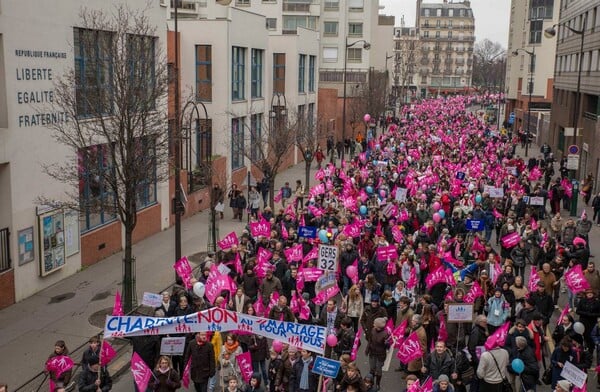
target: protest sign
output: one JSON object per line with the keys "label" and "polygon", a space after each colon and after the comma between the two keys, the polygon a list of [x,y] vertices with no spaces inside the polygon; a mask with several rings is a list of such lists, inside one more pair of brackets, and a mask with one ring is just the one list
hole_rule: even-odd
{"label": "protest sign", "polygon": [[161,339],[160,354],[163,355],[183,355],[185,348],[186,337],[164,337]]}
{"label": "protest sign", "polygon": [[581,370],[574,365],[570,362],[566,361],[561,371],[560,376],[570,382],[574,385],[579,388],[583,388],[583,386],[586,382],[587,377],[587,373]]}
{"label": "protest sign", "polygon": [[160,307],[162,303],[162,296],[159,294],[147,292],[144,292],[142,302],[143,305],[148,306],[155,308]]}
{"label": "protest sign", "polygon": [[405,188],[398,188],[396,189],[395,200],[396,200],[401,203],[402,203],[406,202],[407,194],[407,189]]}
{"label": "protest sign", "polygon": [[320,244],[319,247],[319,254],[318,265],[317,263],[318,268],[327,271],[337,271],[338,251],[337,246],[325,245]]}

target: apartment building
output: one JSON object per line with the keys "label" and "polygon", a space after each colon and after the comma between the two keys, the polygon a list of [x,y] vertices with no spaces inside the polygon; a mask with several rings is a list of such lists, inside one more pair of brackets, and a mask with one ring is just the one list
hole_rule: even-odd
{"label": "apartment building", "polygon": [[426,85],[421,85],[421,79],[419,76],[425,77],[425,82],[428,75],[427,68],[419,69],[419,59],[422,54],[420,47],[420,39],[417,27],[406,27],[401,22],[401,27],[395,28],[394,35],[394,61],[393,84],[392,88],[394,92],[393,95],[398,98],[398,104],[401,105],[408,103],[417,98],[426,96]]}
{"label": "apartment building", "polygon": [[506,99],[506,116],[513,118],[513,129],[522,129],[526,132],[538,143],[545,139],[547,131],[553,94],[554,72],[554,60],[556,48],[556,42],[543,38],[543,30],[558,22],[559,8],[559,0],[512,0],[511,5],[510,22],[505,85]]}
{"label": "apartment building", "polygon": [[[108,52],[93,57],[82,45],[82,35],[89,34],[99,37],[114,32],[84,31],[79,13],[83,9],[111,13],[115,11],[113,5],[97,0],[73,1],[68,0],[59,2],[36,2],[34,11],[30,2],[1,1],[0,8],[0,206],[0,309],[54,284],[84,267],[121,250],[124,245],[124,230],[114,210],[90,208],[97,205],[104,206],[103,200],[111,197],[111,192],[97,174],[112,167],[111,159],[103,154],[106,145],[90,143],[89,148],[98,154],[84,154],[57,142],[52,136],[51,126],[73,121],[72,112],[56,108],[57,82],[71,70],[78,71],[75,81],[78,92],[92,87],[94,77],[83,78],[103,68],[99,65],[113,60]],[[154,178],[149,179],[138,196],[138,225],[132,239],[137,241],[167,227],[169,205],[165,182]],[[150,54],[144,60],[154,64],[160,56],[160,48],[166,48],[166,28],[163,14],[157,5],[146,10],[150,26],[156,27],[156,36],[141,37],[154,45],[155,57]],[[77,184],[60,182],[46,174],[43,167],[52,163],[66,164],[73,168]],[[73,197],[82,210],[78,212],[41,204],[40,197],[52,200],[67,200]],[[88,118],[91,127],[97,119],[78,93],[76,115]],[[126,4],[133,9],[147,8],[145,0],[127,0]],[[112,74],[106,73],[106,84],[110,83]],[[132,69],[139,67],[132,58]],[[158,111],[167,109],[157,106]]]}
{"label": "apartment building", "polygon": [[475,20],[469,1],[457,2],[427,3],[417,0],[417,11],[416,24],[420,38],[419,85],[426,89],[427,95],[449,94],[467,91],[471,85],[473,60],[473,48],[475,40]]}
{"label": "apartment building", "polygon": [[[600,109],[600,6],[597,1],[577,0],[563,0],[560,5],[559,19],[553,35],[541,39],[552,41],[556,46],[556,55],[551,119],[547,141],[557,151],[557,155],[570,153],[573,157],[573,169],[577,168],[576,179],[582,179],[591,173],[594,179],[595,191],[599,190],[600,172]],[[577,146],[578,153],[567,150],[570,145]]]}

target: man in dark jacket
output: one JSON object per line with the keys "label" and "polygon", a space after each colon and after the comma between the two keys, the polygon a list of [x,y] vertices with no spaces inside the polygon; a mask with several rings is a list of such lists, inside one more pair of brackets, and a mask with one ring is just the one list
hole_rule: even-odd
{"label": "man in dark jacket", "polygon": [[552,296],[548,295],[545,290],[545,283],[540,280],[537,284],[537,289],[535,292],[531,293],[530,298],[534,300],[536,310],[543,316],[544,326],[548,325],[550,319],[554,311],[554,304]]}
{"label": "man in dark jacket", "polygon": [[292,370],[292,379],[294,383],[294,390],[297,392],[316,392],[318,384],[318,376],[311,371],[314,365],[314,359],[311,353],[305,349],[300,350],[301,358],[294,363]]}
{"label": "man in dark jacket", "polygon": [[189,342],[186,348],[184,364],[191,358],[190,373],[190,377],[194,384],[196,391],[203,392],[207,392],[209,379],[215,375],[216,370],[215,355],[213,346],[208,340],[207,332],[198,332],[195,339]]}
{"label": "man in dark jacket", "polygon": [[100,366],[98,357],[90,357],[88,364],[82,371],[79,377],[78,390],[82,392],[109,392],[112,388],[112,380],[105,366],[103,367]]}
{"label": "man in dark jacket", "polygon": [[287,298],[282,295],[278,297],[277,305],[272,307],[269,313],[268,318],[274,320],[290,322],[295,322],[295,317],[287,304]]}
{"label": "man in dark jacket", "polygon": [[371,332],[373,328],[373,323],[376,318],[383,318],[387,317],[387,313],[385,309],[379,306],[379,302],[380,298],[377,294],[372,294],[371,299],[371,306],[365,308],[362,315],[360,319],[360,324],[363,329],[365,337],[369,340],[371,336]]}
{"label": "man in dark jacket", "polygon": [[244,294],[248,297],[253,301],[256,300],[258,292],[259,286],[259,282],[257,277],[254,272],[253,268],[254,264],[248,264],[246,267],[246,273],[238,278],[238,282],[244,290]]}
{"label": "man in dark jacket", "polygon": [[433,378],[431,379],[436,379],[443,374],[448,376],[454,373],[454,361],[452,355],[446,347],[445,342],[441,341],[437,341],[435,344],[435,350],[428,355],[421,371],[425,377],[425,374]]}
{"label": "man in dark jacket", "polygon": [[[539,375],[539,366],[533,350],[528,344],[526,338],[522,336],[517,336],[515,339],[516,343],[516,347],[509,352],[509,362],[508,371],[513,374],[520,374],[520,377],[523,384],[523,389],[528,391],[531,390],[535,390],[536,385]],[[524,370],[520,373],[516,372],[512,367],[512,361],[515,359],[521,359],[524,365]]]}
{"label": "man in dark jacket", "polygon": [[359,255],[353,244],[351,240],[346,241],[344,250],[341,252],[340,257],[342,276],[343,281],[342,290],[343,295],[345,296],[352,284],[351,279],[346,275],[346,271],[347,267],[351,265],[359,259]]}
{"label": "man in dark jacket", "polygon": [[[468,350],[471,356],[474,370],[478,368],[479,362],[479,358],[477,354],[477,347],[484,346],[489,334],[487,330],[487,317],[482,314],[477,316],[473,325],[468,341]],[[479,385],[480,381],[475,374],[471,382],[470,387],[470,392],[479,392]]]}

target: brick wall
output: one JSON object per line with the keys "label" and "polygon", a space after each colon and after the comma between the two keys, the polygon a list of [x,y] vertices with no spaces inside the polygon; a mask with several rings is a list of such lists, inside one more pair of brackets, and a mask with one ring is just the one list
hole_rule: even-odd
{"label": "brick wall", "polygon": [[15,292],[14,275],[14,271],[15,270],[11,269],[7,271],[0,274],[0,309],[5,308],[15,303]]}
{"label": "brick wall", "polygon": [[157,204],[150,207],[146,208],[138,213],[137,219],[137,223],[133,233],[133,243],[136,243],[160,231],[161,226],[160,222],[161,218],[161,204]]}
{"label": "brick wall", "polygon": [[86,233],[81,236],[81,250],[82,266],[89,266],[121,250],[122,249],[121,232],[121,225],[120,221],[117,221],[93,231]]}

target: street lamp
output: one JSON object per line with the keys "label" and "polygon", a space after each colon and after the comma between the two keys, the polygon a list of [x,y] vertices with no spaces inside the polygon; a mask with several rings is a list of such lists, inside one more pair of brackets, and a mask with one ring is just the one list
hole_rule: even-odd
{"label": "street lamp", "polygon": [[[281,132],[282,123],[287,115],[287,101],[285,95],[280,92],[273,93],[270,105],[269,116],[269,128],[268,143],[271,143],[271,148],[267,150],[274,150],[278,154],[278,144],[281,143],[281,139],[282,135],[276,135],[271,132]],[[263,156],[262,169],[263,175],[268,177],[270,189],[269,194],[269,205],[273,208],[274,204],[273,200],[274,194],[274,184],[272,178],[272,169],[268,160],[270,156]],[[250,171],[248,174],[248,185],[250,182]]]}
{"label": "street lamp", "polygon": [[[349,48],[357,44],[362,43],[364,50],[369,50],[371,46],[368,42],[364,40],[359,40],[348,44],[348,38],[346,35],[345,42],[344,69],[343,74],[343,102],[342,125],[342,143],[345,143],[346,114],[346,105],[347,83],[347,53]],[[344,149],[343,147],[341,159],[344,159]]]}
{"label": "street lamp", "polygon": [[523,48],[516,49],[512,53],[513,56],[517,56],[520,51],[525,53],[529,55],[530,61],[529,66],[528,87],[529,92],[528,113],[528,118],[525,139],[525,156],[528,156],[529,143],[530,137],[531,110],[532,97],[533,83],[533,79],[535,55],[535,48],[534,46],[533,51],[529,51]]}
{"label": "street lamp", "polygon": [[392,55],[388,56],[386,50],[385,65],[385,77],[384,98],[384,111],[388,112],[387,111],[389,98],[388,99],[387,91],[389,83],[388,61],[390,59],[396,56]]}
{"label": "street lamp", "polygon": [[[556,27],[562,27],[566,28],[575,34],[580,36],[580,43],[579,58],[575,106],[573,112],[572,124],[573,126],[573,144],[577,145],[577,131],[581,97],[580,98],[581,79],[583,60],[584,39],[587,21],[587,12],[583,17],[581,30],[574,29],[567,25],[561,23],[556,24],[544,30],[544,36],[547,38],[553,38],[557,32]],[[576,196],[571,199],[570,212],[570,216],[577,216],[577,196]],[[572,180],[575,196],[577,193],[578,184],[574,179],[578,169],[569,171]]]}

